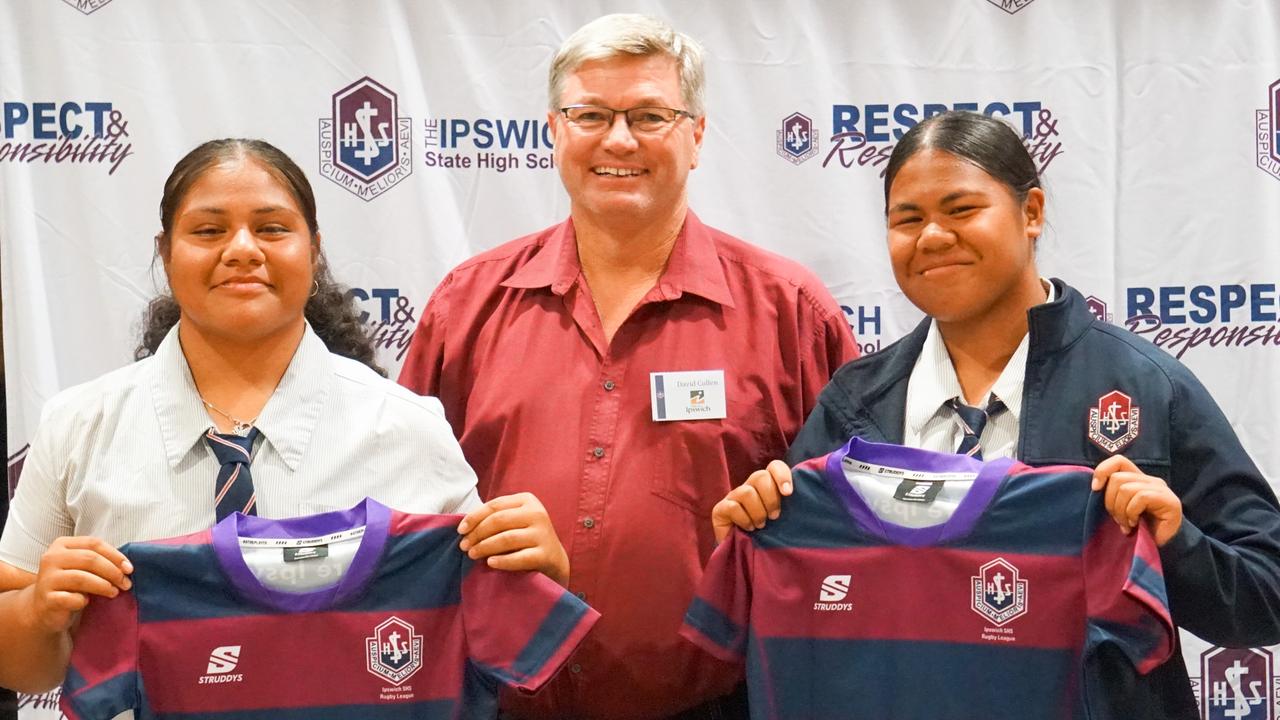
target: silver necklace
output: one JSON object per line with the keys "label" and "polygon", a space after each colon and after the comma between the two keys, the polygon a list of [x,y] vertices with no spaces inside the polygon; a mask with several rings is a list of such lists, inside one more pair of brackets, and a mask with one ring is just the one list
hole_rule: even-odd
{"label": "silver necklace", "polygon": [[255,425],[257,416],[250,420],[246,421],[236,417],[219,408],[201,396],[202,401],[206,407],[221,415],[229,421],[233,423],[232,432],[237,435],[243,435]]}

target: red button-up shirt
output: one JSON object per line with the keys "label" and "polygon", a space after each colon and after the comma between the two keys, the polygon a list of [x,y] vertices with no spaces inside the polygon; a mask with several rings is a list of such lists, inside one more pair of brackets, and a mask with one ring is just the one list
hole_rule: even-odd
{"label": "red button-up shirt", "polygon": [[[571,220],[481,254],[452,270],[433,294],[409,350],[399,382],[420,393],[438,396],[476,474],[483,499],[528,490],[543,502],[570,557],[570,588],[603,615],[556,680],[534,697],[504,697],[504,707],[522,717],[646,718],[668,715],[730,691],[738,673],[676,635],[714,543],[709,511],[728,491],[769,460],[782,457],[833,371],[858,353],[844,315],[819,281],[803,267],[708,227],[689,212],[663,275],[608,342],[582,272]],[[651,420],[650,372],[724,370],[728,418],[658,422]]]}

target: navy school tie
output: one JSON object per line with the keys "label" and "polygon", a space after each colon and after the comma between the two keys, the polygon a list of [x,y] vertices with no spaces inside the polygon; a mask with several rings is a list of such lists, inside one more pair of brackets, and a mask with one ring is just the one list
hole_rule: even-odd
{"label": "navy school tie", "polygon": [[249,469],[253,443],[260,431],[253,427],[245,436],[217,433],[211,428],[204,436],[220,465],[215,486],[215,497],[216,519],[220,521],[235,512],[256,516],[256,495]]}
{"label": "navy school tie", "polygon": [[1007,409],[999,398],[992,396],[986,409],[966,405],[960,402],[958,398],[953,398],[946,403],[956,413],[956,418],[963,432],[963,436],[955,453],[969,456],[982,461],[982,450],[980,442],[980,437],[989,419]]}

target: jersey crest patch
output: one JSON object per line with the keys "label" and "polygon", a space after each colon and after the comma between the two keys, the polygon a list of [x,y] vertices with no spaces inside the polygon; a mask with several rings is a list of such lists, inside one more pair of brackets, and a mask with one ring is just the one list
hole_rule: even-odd
{"label": "jersey crest patch", "polygon": [[1129,396],[1116,389],[1099,398],[1096,407],[1089,410],[1088,437],[1095,445],[1110,453],[1117,453],[1135,440],[1139,433],[1140,409]]}
{"label": "jersey crest patch", "polygon": [[422,637],[416,633],[412,625],[393,615],[375,628],[373,636],[365,639],[366,644],[367,666],[370,673],[385,679],[397,687],[415,674],[422,667]]}
{"label": "jersey crest patch", "polygon": [[1020,579],[1018,569],[1003,558],[997,558],[981,566],[978,575],[972,577],[972,609],[998,627],[1005,624],[1027,612],[1028,581]]}

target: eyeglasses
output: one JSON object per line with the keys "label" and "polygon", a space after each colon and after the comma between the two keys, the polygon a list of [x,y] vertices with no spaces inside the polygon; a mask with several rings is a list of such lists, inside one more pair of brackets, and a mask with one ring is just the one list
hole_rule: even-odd
{"label": "eyeglasses", "polygon": [[594,105],[573,105],[559,109],[570,123],[581,131],[592,133],[602,132],[612,127],[616,114],[624,114],[630,131],[641,133],[655,133],[662,132],[682,117],[695,118],[693,114],[683,110],[661,107],[636,107],[623,110]]}

